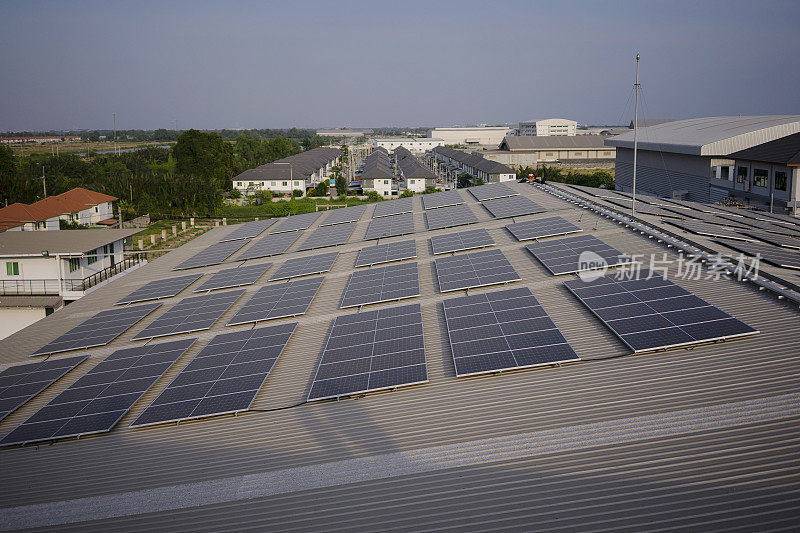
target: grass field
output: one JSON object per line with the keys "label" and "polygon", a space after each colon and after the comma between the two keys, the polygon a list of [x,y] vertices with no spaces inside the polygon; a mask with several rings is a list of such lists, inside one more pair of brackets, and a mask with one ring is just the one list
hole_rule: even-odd
{"label": "grass field", "polygon": [[[20,156],[26,156],[36,154],[55,154],[57,149],[59,154],[78,153],[93,152],[113,152],[115,143],[106,141],[100,142],[68,142],[48,144],[9,145],[15,155]],[[139,148],[149,146],[164,146],[175,143],[163,141],[155,142],[146,142],[120,141],[116,145],[121,149]]]}

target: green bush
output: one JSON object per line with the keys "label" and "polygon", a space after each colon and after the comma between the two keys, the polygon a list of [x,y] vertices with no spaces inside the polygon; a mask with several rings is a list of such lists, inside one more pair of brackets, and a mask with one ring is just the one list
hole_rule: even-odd
{"label": "green bush", "polygon": [[229,193],[231,199],[238,199],[242,197],[241,193],[238,189],[234,188]]}
{"label": "green bush", "polygon": [[427,186],[425,189],[424,194],[429,194],[434,193],[440,191],[434,186]]}
{"label": "green bush", "polygon": [[292,197],[296,198],[303,197],[304,194],[302,190],[296,189],[292,191]]}
{"label": "green bush", "polygon": [[406,189],[398,196],[401,198],[405,198],[412,197],[414,196],[414,192],[408,189]]}
{"label": "green bush", "polygon": [[384,199],[383,198],[380,194],[375,191],[369,191],[367,195],[368,200],[371,202],[376,202],[381,201]]}
{"label": "green bush", "polygon": [[314,189],[313,195],[318,197],[327,196],[329,193],[329,185],[327,180],[323,180],[316,185]]}
{"label": "green bush", "polygon": [[271,202],[274,196],[274,195],[272,191],[267,189],[268,190],[264,190],[260,191],[260,195],[262,199],[266,202]]}

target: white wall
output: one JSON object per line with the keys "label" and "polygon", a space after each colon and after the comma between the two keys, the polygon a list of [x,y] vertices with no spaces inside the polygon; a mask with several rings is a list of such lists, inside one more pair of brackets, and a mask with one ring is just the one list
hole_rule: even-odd
{"label": "white wall", "polygon": [[420,178],[411,178],[406,180],[406,188],[414,192],[424,192],[426,186],[426,181],[430,181],[433,182],[433,180],[427,180]]}
{"label": "white wall", "polygon": [[512,134],[513,129],[504,127],[487,127],[483,128],[478,127],[474,128],[435,128],[428,131],[428,137],[442,139],[446,145],[473,144],[499,146],[506,135]]}
{"label": "white wall", "polygon": [[294,190],[302,190],[305,195],[306,185],[304,180],[257,180],[255,181],[234,181],[234,187],[243,194],[251,194],[257,191],[265,190],[269,190],[275,193],[283,194],[284,193],[289,194]]}
{"label": "white wall", "polygon": [[45,317],[45,308],[22,308],[0,307],[0,339],[3,339],[16,332],[32,324]]}

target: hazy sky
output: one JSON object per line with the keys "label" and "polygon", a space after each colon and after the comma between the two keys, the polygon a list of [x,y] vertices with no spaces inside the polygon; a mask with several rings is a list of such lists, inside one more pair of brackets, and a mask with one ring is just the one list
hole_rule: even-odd
{"label": "hazy sky", "polygon": [[642,52],[640,76],[644,94],[643,116],[651,118],[749,114],[800,114],[800,1],[694,1],[498,2],[377,1],[185,2],[157,1],[46,2],[0,1],[0,130],[94,128],[110,128],[114,111],[119,129],[171,127],[176,118],[180,128],[465,125],[481,123],[512,123],[533,118],[564,117],[588,124],[627,123],[631,118],[635,52]]}

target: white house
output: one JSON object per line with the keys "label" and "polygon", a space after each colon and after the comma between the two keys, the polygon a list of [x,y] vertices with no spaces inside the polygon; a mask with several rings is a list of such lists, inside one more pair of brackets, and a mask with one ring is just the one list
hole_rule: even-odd
{"label": "white house", "polygon": [[390,196],[397,195],[399,191],[395,178],[394,171],[387,152],[384,148],[377,148],[365,159],[363,171],[361,176],[362,190],[365,192],[375,191],[382,196]]}
{"label": "white house", "polygon": [[31,204],[14,203],[0,210],[0,230],[21,231],[56,230],[60,229],[60,219],[66,222],[88,226],[99,225],[111,226],[117,223],[113,211],[113,203],[117,198],[109,195],[82,188],[75,188],[62,194],[47,197]]}
{"label": "white house", "polygon": [[396,163],[406,189],[415,192],[424,192],[427,187],[436,185],[437,178],[436,174],[422,164],[409,150],[404,147],[400,147],[395,150],[394,154]]}
{"label": "white house", "polygon": [[482,156],[475,154],[470,154],[462,151],[444,147],[439,147],[433,150],[432,155],[441,165],[453,171],[457,175],[463,173],[468,174],[487,183],[510,181],[516,179],[516,172],[509,167],[501,163],[483,158]]}
{"label": "white house", "polygon": [[276,193],[290,193],[295,190],[301,190],[304,194],[310,188],[315,186],[321,181],[329,178],[334,167],[340,164],[341,149],[328,147],[316,148],[263,165],[245,171],[233,178],[233,187],[245,195],[262,190],[269,190]]}

